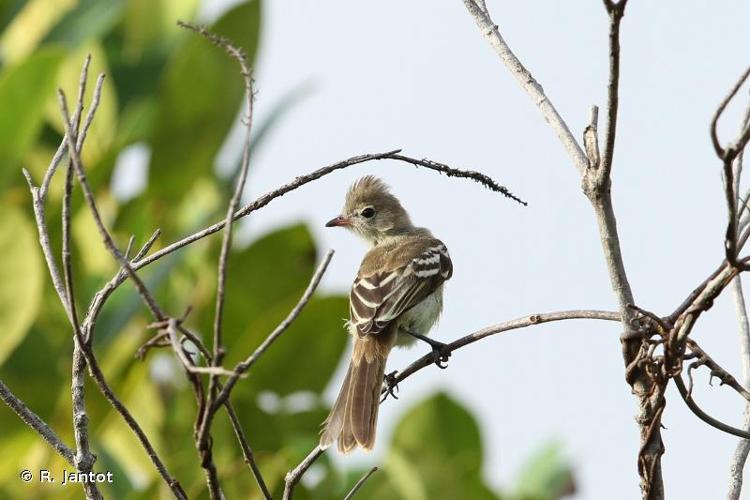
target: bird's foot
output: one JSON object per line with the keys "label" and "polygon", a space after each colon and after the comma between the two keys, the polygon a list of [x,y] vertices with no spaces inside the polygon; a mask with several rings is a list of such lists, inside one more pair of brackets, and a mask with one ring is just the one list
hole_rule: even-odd
{"label": "bird's foot", "polygon": [[432,356],[435,364],[441,369],[447,368],[446,364],[451,354],[451,349],[449,345],[432,339],[426,336],[406,330],[406,333],[429,344],[432,349]]}
{"label": "bird's foot", "polygon": [[394,399],[398,399],[395,392],[398,392],[397,371],[394,371],[384,375],[384,380],[385,390],[381,399],[381,403],[387,399],[390,394]]}
{"label": "bird's foot", "polygon": [[431,343],[432,349],[432,356],[435,364],[438,368],[443,369],[447,369],[447,364],[446,364],[450,357],[451,353],[450,347],[446,344],[438,342],[432,341],[436,343]]}

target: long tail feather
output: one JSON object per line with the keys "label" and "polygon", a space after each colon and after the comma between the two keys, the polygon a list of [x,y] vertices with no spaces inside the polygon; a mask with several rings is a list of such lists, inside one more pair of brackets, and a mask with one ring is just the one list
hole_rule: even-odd
{"label": "long tail feather", "polygon": [[325,422],[320,441],[321,448],[326,448],[337,442],[339,451],[346,454],[358,446],[366,450],[372,449],[375,441],[379,402],[387,357],[393,343],[392,334],[355,339],[351,362],[338,396],[328,417]]}

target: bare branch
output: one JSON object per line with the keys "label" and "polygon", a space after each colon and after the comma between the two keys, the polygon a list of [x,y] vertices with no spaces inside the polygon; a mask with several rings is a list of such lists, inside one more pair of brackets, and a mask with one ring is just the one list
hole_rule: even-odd
{"label": "bare branch", "polygon": [[249,466],[265,500],[272,500],[272,496],[263,478],[245,433],[233,407],[230,400],[228,398],[224,403],[227,413],[230,419],[231,424],[242,450],[244,461]]}
{"label": "bare branch", "polygon": [[717,128],[718,121],[729,103],[735,96],[744,83],[750,75],[750,67],[748,67],[735,84],[731,91],[722,101],[715,112],[711,122],[710,131],[712,143],[717,156],[722,159],[726,158],[728,153],[736,155],[745,145],[750,137],[744,138],[749,134],[750,128],[745,127],[741,133],[735,144],[731,145],[726,150],[721,144],[718,137]]}
{"label": "bare branch", "polygon": [[[82,165],[80,156],[75,147],[77,138],[69,126],[69,119],[66,100],[63,91],[58,91],[63,122],[65,126],[65,133],[68,143],[68,148],[71,160],[86,200],[95,222],[106,247],[127,272],[144,301],[157,319],[162,320],[166,317],[157,304],[143,282],[115,244],[101,217]],[[99,87],[104,80],[100,77],[98,81]]]}
{"label": "bare branch", "polygon": [[[534,314],[490,326],[460,338],[448,344],[446,349],[451,353],[458,349],[493,335],[507,331],[519,329],[550,322],[579,319],[590,319],[620,322],[622,317],[617,312],[594,310],[571,310],[567,311]],[[394,382],[399,383],[420,370],[434,364],[434,358],[431,353],[418,359],[397,374]]]}
{"label": "bare branch", "polygon": [[[570,310],[557,312],[533,314],[502,323],[490,326],[460,338],[446,345],[446,350],[451,353],[458,349],[493,335],[507,331],[514,330],[550,322],[578,319],[590,319],[620,322],[622,317],[616,312],[593,310]],[[286,474],[283,500],[290,500],[296,485],[309,467],[326,451],[316,446],[298,466]],[[394,376],[393,383],[397,384],[424,368],[428,366],[434,365],[434,356],[430,353],[416,360]],[[388,393],[388,388],[384,387],[380,394]]]}
{"label": "bare branch", "polygon": [[[93,332],[95,331],[96,321],[101,310],[109,297],[126,278],[127,272],[121,267],[117,274],[100,290],[96,293],[90,304],[85,318],[82,325],[88,345],[93,342]],[[156,241],[161,233],[158,228],[151,236],[135,256],[131,260],[131,267],[138,260],[143,258]]]}
{"label": "bare branch", "polygon": [[6,385],[0,379],[0,399],[28,426],[35,431],[61,456],[71,465],[75,467],[75,451],[66,445],[48,424],[25,405],[24,402],[14,395]]}
{"label": "bare branch", "polygon": [[[238,220],[267,205],[274,200],[315,180],[339,170],[369,161],[393,159],[405,162],[451,176],[468,178],[477,181],[492,190],[504,194],[509,191],[489,177],[480,173],[450,168],[442,164],[428,160],[422,160],[400,155],[401,150],[395,150],[383,153],[367,154],[353,157],[319,169],[305,175],[297,177],[292,181],[266,194],[247,204],[235,212],[233,220]],[[225,221],[220,221],[167,246],[133,264],[133,269],[138,270],[173,252],[205,237],[221,230],[224,226]]]}
{"label": "bare branch", "polygon": [[378,471],[378,467],[374,466],[361,478],[357,482],[350,491],[344,498],[344,500],[350,500],[355,494],[374,473]]}
{"label": "bare branch", "polygon": [[682,376],[678,374],[674,378],[674,380],[679,392],[689,409],[699,418],[711,426],[724,432],[746,439],[750,439],[750,433],[733,427],[721,422],[704,412],[693,399],[684,383]]}
{"label": "bare branch", "polygon": [[591,107],[589,124],[584,131],[584,143],[586,150],[586,154],[588,158],[590,169],[598,169],[601,161],[599,149],[598,136],[598,106],[594,105]]}
{"label": "bare branch", "polygon": [[282,499],[285,500],[292,500],[294,489],[301,478],[315,461],[324,453],[324,450],[318,445],[308,454],[298,466],[287,473],[285,477],[285,486]]}
{"label": "bare branch", "polygon": [[711,377],[717,377],[720,381],[720,385],[728,385],[749,402],[750,402],[750,394],[733,376],[717,363],[692,339],[687,339],[686,344],[692,352],[697,355],[697,360],[690,365],[697,367],[704,365],[709,368]]}
{"label": "bare branch", "polygon": [[[249,166],[254,95],[253,97],[252,77],[245,53],[230,41],[210,32],[204,28],[180,21],[178,25],[202,35],[215,45],[225,50],[240,66],[245,88],[246,108],[246,127],[240,171],[237,178],[234,192],[228,204],[224,221],[224,230],[218,264],[218,279],[213,329],[213,367],[218,368],[222,363],[224,352],[222,338],[223,316],[228,261],[233,229],[233,215],[240,203],[247,177]],[[215,411],[213,403],[219,384],[218,375],[212,374],[209,383],[209,393],[207,402],[203,410],[203,414],[198,417],[201,421],[201,432],[197,441],[199,450],[202,454],[204,467],[211,457],[210,442],[207,438],[210,431],[209,426],[203,424],[210,423],[212,417],[208,414]],[[218,485],[218,481],[208,482],[212,498],[223,498]],[[181,353],[181,347],[175,347],[177,351]],[[171,335],[175,346],[175,336]]]}
{"label": "bare branch", "polygon": [[31,193],[33,210],[38,233],[39,241],[53,285],[68,318],[71,318],[70,311],[67,301],[67,296],[64,282],[56,262],[49,239],[49,232],[47,227],[44,200],[40,188],[34,186],[29,172],[24,168],[22,171],[25,177]]}
{"label": "bare branch", "polygon": [[608,179],[611,171],[614,152],[619,102],[620,53],[620,25],[628,0],[621,0],[616,3],[611,0],[605,0],[604,3],[610,18],[609,39],[609,75],[607,105],[607,122],[604,139],[604,153],[601,165],[601,176]]}
{"label": "bare branch", "polygon": [[[744,387],[750,386],[750,323],[748,319],[747,310],[742,287],[741,277],[737,276],[732,282],[732,291],[739,328],[740,356],[742,367]],[[739,500],[743,483],[743,474],[745,465],[750,448],[750,440],[744,439],[738,442],[730,463],[730,475],[728,500]],[[750,434],[750,402],[746,402],[743,417],[743,429]]]}
{"label": "bare branch", "polygon": [[197,366],[189,360],[181,344],[177,337],[177,320],[173,318],[168,318],[167,323],[166,332],[173,349],[175,353],[178,357],[187,371],[194,374],[206,374],[218,376],[233,376],[237,374],[233,371],[227,370],[220,366],[209,366],[207,367]]}
{"label": "bare branch", "polygon": [[[63,92],[59,91],[61,110],[70,159],[77,176],[86,200],[106,246],[113,254],[134,281],[136,288],[158,318],[163,320],[163,315],[143,283],[114,243],[100,216],[91,190],[81,163],[79,152],[76,147],[77,139],[74,132],[71,128],[67,105]],[[173,494],[179,499],[188,498],[177,480],[172,477],[169,473],[140,426],[120,400],[116,397],[107,382],[88,344],[87,345],[80,329],[74,329],[77,343],[80,346],[91,375],[101,392],[109,402],[123,418],[139,440],[162,477],[172,490]],[[99,77],[97,84],[101,86],[103,79]]]}
{"label": "bare branch", "polygon": [[491,18],[483,2],[481,6],[474,0],[463,0],[465,6],[477,25],[480,31],[493,48],[507,68],[530,97],[554,131],[563,145],[578,171],[582,176],[588,166],[588,159],[571,132],[567,124],[559,114],[539,83],[533,77],[511,50],[500,33],[497,26]]}
{"label": "bare branch", "polygon": [[[81,351],[84,347],[79,344],[79,339],[84,339],[81,329],[75,300],[74,283],[71,258],[71,236],[70,232],[71,222],[71,199],[73,184],[73,170],[72,161],[69,161],[66,172],[62,209],[62,258],[64,277],[66,289],[66,297],[70,320],[75,331],[71,383],[72,411],[74,434],[77,448],[76,457],[76,468],[80,471],[86,473],[91,471],[96,459],[90,449],[88,425],[88,417],[85,406],[85,387],[84,382],[86,362],[85,357]],[[80,78],[79,87],[75,110],[71,126],[73,131],[78,131],[83,108],[86,84],[91,57],[89,54],[85,59]],[[103,498],[95,482],[84,482],[83,486],[86,497],[90,499],[99,499]],[[79,153],[84,141],[80,141],[77,147]],[[95,113],[95,109],[89,113],[90,117]]]}

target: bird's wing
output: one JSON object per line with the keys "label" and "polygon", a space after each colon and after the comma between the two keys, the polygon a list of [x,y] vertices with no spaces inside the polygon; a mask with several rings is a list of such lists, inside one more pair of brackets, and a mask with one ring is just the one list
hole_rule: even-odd
{"label": "bird's wing", "polygon": [[452,276],[452,263],[446,247],[442,242],[433,238],[422,238],[404,243],[391,250],[380,259],[381,263],[375,271],[367,272],[367,258],[364,262],[350,292],[350,322],[355,325],[359,336],[376,335],[382,332],[390,322],[397,318],[404,312],[419,303],[432,293]]}

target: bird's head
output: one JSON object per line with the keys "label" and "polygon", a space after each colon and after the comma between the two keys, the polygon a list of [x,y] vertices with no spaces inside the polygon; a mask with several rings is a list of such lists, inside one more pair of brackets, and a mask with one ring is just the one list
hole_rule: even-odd
{"label": "bird's head", "polygon": [[381,180],[373,176],[365,176],[354,183],[348,191],[342,213],[327,223],[326,227],[344,227],[350,229],[369,242],[374,244],[385,238],[406,232],[413,228],[408,214],[395,196],[391,194],[387,185]]}

